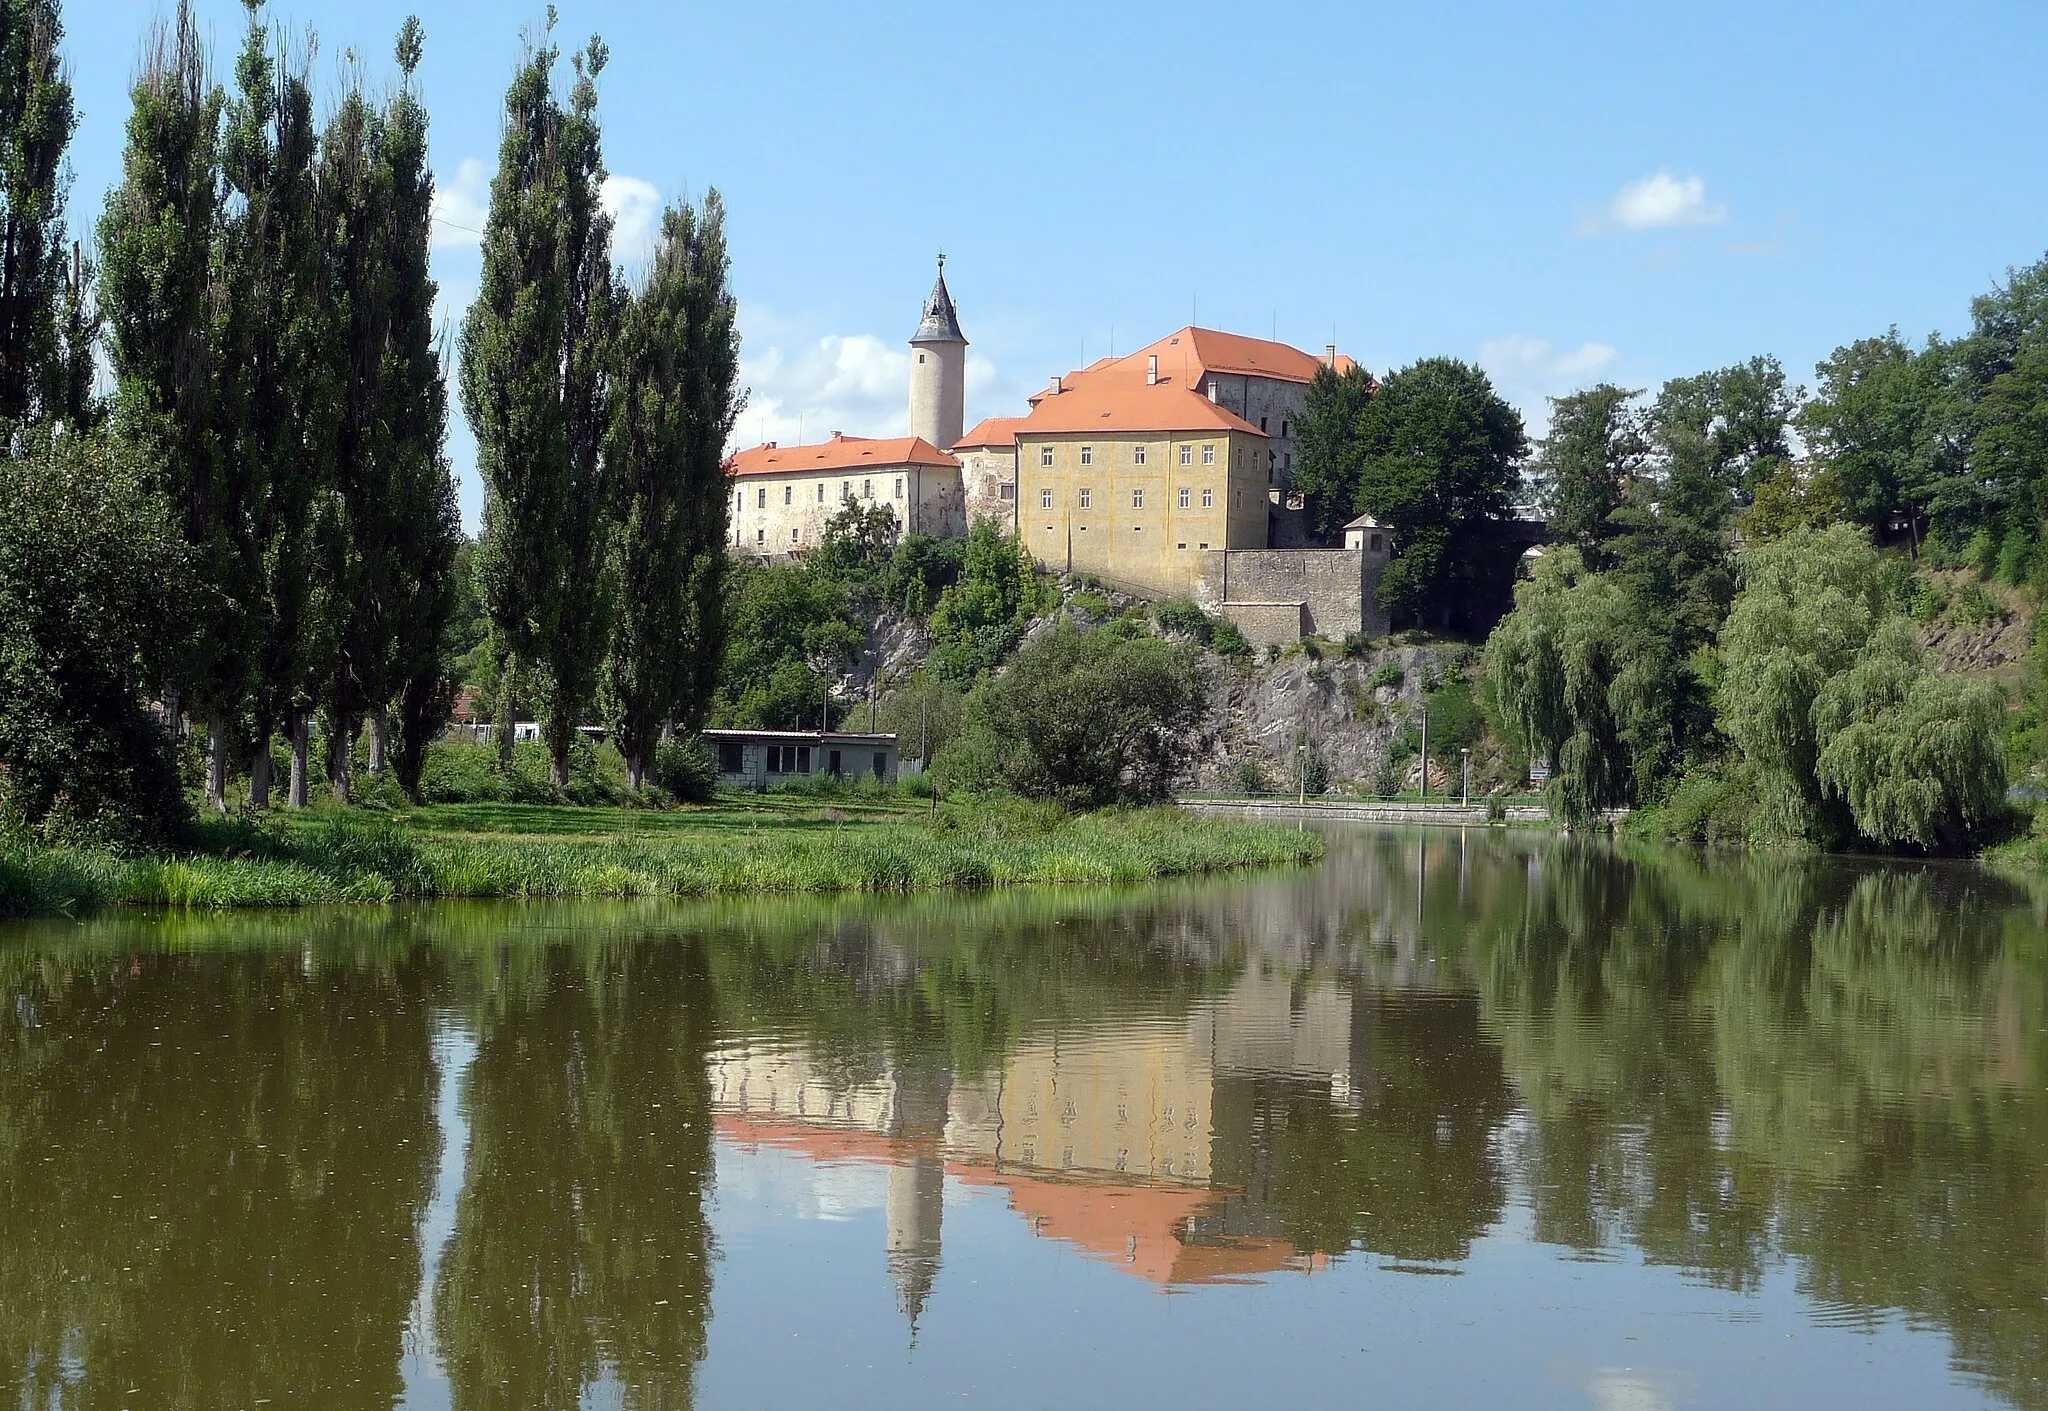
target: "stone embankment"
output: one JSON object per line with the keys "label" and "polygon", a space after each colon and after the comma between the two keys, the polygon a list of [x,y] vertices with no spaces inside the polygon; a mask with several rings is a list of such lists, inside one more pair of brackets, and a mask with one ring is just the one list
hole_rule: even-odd
{"label": "stone embankment", "polygon": [[[1355,822],[1372,824],[1459,827],[1480,827],[1489,824],[1485,804],[1433,803],[1398,801],[1311,799],[1305,803],[1282,799],[1239,800],[1184,798],[1178,802],[1183,809],[1201,814],[1271,821]],[[1515,804],[1505,809],[1505,822],[1510,825],[1544,825],[1552,821],[1547,807]]]}

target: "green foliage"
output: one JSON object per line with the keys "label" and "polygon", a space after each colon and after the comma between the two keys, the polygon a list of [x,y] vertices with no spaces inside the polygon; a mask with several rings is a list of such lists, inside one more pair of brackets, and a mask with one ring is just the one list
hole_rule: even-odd
{"label": "green foliage", "polygon": [[1699,765],[1683,773],[1661,805],[1648,809],[1630,820],[1630,832],[1697,844],[1740,844],[1749,838],[1760,807],[1755,773],[1740,761]]}
{"label": "green foliage", "polygon": [[1400,790],[1400,779],[1395,758],[1391,748],[1378,759],[1368,783],[1372,793],[1383,800],[1391,800],[1397,796]]}
{"label": "green foliage", "polygon": [[1159,603],[1154,610],[1154,618],[1162,632],[1180,635],[1207,644],[1213,633],[1213,619],[1199,605],[1188,599],[1171,599]]}
{"label": "green foliage", "polygon": [[976,523],[969,535],[958,581],[944,590],[930,616],[931,668],[962,685],[993,669],[1014,650],[1031,618],[1051,605],[1049,590],[1039,584],[1030,558],[1019,540],[1005,534],[988,519]]}
{"label": "green foliage", "polygon": [[1766,824],[1782,835],[1831,846],[1855,835],[1878,847],[1952,851],[1982,833],[2002,804],[2006,779],[2002,719],[1993,693],[1932,676],[1905,621],[1887,614],[1878,559],[1860,530],[1839,524],[1825,531],[1804,530],[1743,554],[1743,585],[1722,640],[1727,669],[1721,688],[1724,728],[1755,771]]}
{"label": "green foliage", "polygon": [[146,712],[151,679],[146,664],[176,650],[179,606],[189,596],[188,551],[173,531],[167,506],[109,437],[34,438],[19,457],[0,459],[0,621],[8,625],[0,640],[0,770],[6,773],[4,811],[46,835],[78,831],[124,845],[176,833],[186,813],[165,732]]}
{"label": "green foliage", "polygon": [[654,781],[659,788],[675,799],[695,803],[708,802],[713,796],[718,777],[716,759],[701,737],[694,734],[677,734],[658,743],[654,751],[653,768]]}
{"label": "green foliage", "polygon": [[1316,534],[1334,543],[1357,512],[1354,507],[1360,475],[1360,421],[1375,392],[1373,379],[1356,364],[1340,373],[1327,365],[1319,365],[1307,391],[1296,425],[1298,451],[1293,486],[1302,493]]}
{"label": "green foliage", "polygon": [[1398,689],[1403,683],[1406,674],[1398,661],[1386,660],[1377,666],[1368,682],[1369,687],[1374,690],[1393,688]]}
{"label": "green foliage", "polygon": [[1254,653],[1250,643],[1236,623],[1226,618],[1215,618],[1212,622],[1209,646],[1218,655],[1237,662],[1247,662]]}
{"label": "green foliage", "polygon": [[1327,793],[1330,787],[1330,773],[1328,763],[1320,748],[1311,742],[1297,747],[1297,785],[1299,790],[1309,796],[1319,797]]}
{"label": "green foliage", "polygon": [[928,764],[951,741],[960,728],[965,696],[958,684],[931,671],[921,672],[898,685],[879,703],[879,729],[898,735],[901,758],[919,759]]}
{"label": "green foliage", "polygon": [[1967,581],[1956,598],[1956,620],[1965,626],[1982,627],[2003,619],[2004,612],[1979,581]]}
{"label": "green foliage", "polygon": [[1950,599],[1946,590],[1938,583],[1931,579],[1921,578],[1917,582],[1906,612],[1917,622],[1928,622],[1940,615],[1948,606]]}
{"label": "green foliage", "polygon": [[1076,592],[1069,601],[1076,612],[1099,621],[1108,619],[1114,612],[1112,604],[1108,598],[1096,592],[1084,589]]}
{"label": "green foliage", "polygon": [[1484,736],[1486,722],[1469,680],[1461,675],[1447,680],[1428,696],[1425,703],[1432,745],[1442,751],[1445,758],[1455,759],[1459,750],[1476,744]]}
{"label": "green foliage", "polygon": [[741,559],[730,566],[725,594],[724,651],[710,713],[712,723],[725,727],[786,729],[816,727],[824,707],[829,677],[848,663],[863,641],[844,587],[805,566],[771,565]]}
{"label": "green foliage", "polygon": [[825,524],[818,543],[806,556],[806,563],[815,573],[850,587],[878,587],[886,576],[897,541],[900,525],[893,507],[880,501],[865,502],[849,494]]}
{"label": "green foliage", "polygon": [[1061,624],[1020,650],[1002,674],[981,682],[968,698],[962,730],[935,762],[936,775],[948,788],[1006,788],[1078,808],[1164,799],[1195,748],[1194,729],[1204,706],[1204,688],[1193,650],[1152,637],[1126,639]]}
{"label": "green foliage", "polygon": [[626,302],[614,348],[607,454],[621,493],[618,617],[611,644],[605,695],[612,731],[626,759],[629,781],[638,788],[652,764],[658,779],[664,770],[656,748],[665,726],[693,737],[711,704],[725,623],[722,595],[726,574],[727,491],[723,465],[724,445],[739,411],[736,303],[731,292],[722,200],[713,189],[700,212],[687,202],[667,209],[651,265],[641,285]]}
{"label": "green foliage", "polygon": [[1234,780],[1237,790],[1245,795],[1254,796],[1271,792],[1272,782],[1262,759],[1256,755],[1248,754],[1237,761],[1233,773]]}
{"label": "green foliage", "polygon": [[1624,487],[1643,471],[1650,450],[1641,412],[1631,405],[1642,393],[1605,383],[1552,401],[1551,432],[1539,445],[1528,472],[1546,509],[1550,529],[1559,540],[1577,546],[1588,562],[1599,566],[1601,547],[1614,531],[1609,518],[1622,504]]}

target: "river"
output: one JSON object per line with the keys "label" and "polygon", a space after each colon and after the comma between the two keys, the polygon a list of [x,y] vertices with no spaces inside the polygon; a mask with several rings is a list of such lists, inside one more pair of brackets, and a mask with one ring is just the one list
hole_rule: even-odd
{"label": "river", "polygon": [[1610,851],[1545,835],[1345,828],[1317,870],[1121,891],[727,904],[455,905],[205,917],[127,913],[0,928],[0,1405],[39,1408],[1061,1406],[2048,1407],[2048,927],[2031,895],[1978,869]]}

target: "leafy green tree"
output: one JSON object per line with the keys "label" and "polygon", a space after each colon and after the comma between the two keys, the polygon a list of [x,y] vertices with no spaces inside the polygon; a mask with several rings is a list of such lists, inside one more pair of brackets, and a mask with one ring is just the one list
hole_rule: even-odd
{"label": "leafy green tree", "polygon": [[1840,523],[1825,530],[1806,529],[1745,551],[1741,560],[1742,586],[1721,638],[1726,671],[1720,690],[1722,728],[1760,774],[1769,824],[1784,836],[1833,845],[1845,839],[1852,820],[1823,790],[1816,768],[1826,740],[1815,705],[1832,679],[1851,669],[1886,612],[1877,554],[1862,529]]}
{"label": "leafy green tree", "polygon": [[180,829],[186,809],[165,730],[147,714],[151,672],[176,645],[180,605],[190,600],[189,548],[174,528],[168,505],[121,444],[103,434],[53,436],[38,431],[17,456],[0,459],[0,617],[9,627],[0,637],[0,796],[0,808],[50,832],[78,826],[104,842],[131,843],[162,840]]}
{"label": "leafy green tree", "polygon": [[460,337],[460,390],[466,417],[478,440],[478,471],[484,487],[483,526],[474,561],[480,595],[491,618],[500,679],[498,740],[501,769],[511,769],[513,712],[526,687],[524,676],[553,644],[560,615],[560,584],[575,568],[560,530],[570,512],[570,448],[560,360],[568,339],[567,179],[561,147],[563,117],[550,80],[558,50],[546,43],[524,55],[506,95],[503,135],[485,235],[479,293],[467,313]]}
{"label": "leafy green tree", "polygon": [[723,202],[714,189],[700,213],[688,204],[667,210],[650,273],[625,310],[612,382],[615,406],[608,452],[622,491],[619,618],[612,643],[609,684],[612,721],[633,789],[641,787],[663,728],[675,725],[692,734],[700,727],[716,684],[723,625],[727,501],[722,449],[740,410],[735,302],[729,288]]}
{"label": "leafy green tree", "polygon": [[933,672],[920,671],[895,687],[879,704],[879,729],[897,734],[903,759],[917,758],[927,766],[959,730],[965,698],[960,686]]}
{"label": "leafy green tree", "polygon": [[1850,519],[1873,528],[1883,527],[1894,514],[1906,514],[1916,539],[1940,463],[1941,444],[1933,432],[1937,403],[1942,394],[1936,356],[1916,354],[1892,331],[1842,346],[1816,368],[1818,384],[1814,397],[1800,408],[1796,423],[1814,459],[1828,471]]}
{"label": "leafy green tree", "polygon": [[815,727],[827,709],[832,676],[845,667],[859,650],[864,637],[841,584],[804,567],[739,560],[729,566],[724,597],[724,647],[710,718],[716,726],[788,729]]}
{"label": "leafy green tree", "polygon": [[931,664],[940,674],[964,685],[993,668],[1015,649],[1032,617],[1043,608],[1045,595],[1038,582],[1033,562],[1018,537],[1006,534],[990,521],[976,522],[968,537],[958,580],[943,590],[930,616]]}
{"label": "leafy green tree", "polygon": [[1078,628],[1065,622],[1022,648],[1001,674],[983,681],[968,697],[962,729],[934,764],[939,777],[955,787],[1006,788],[1080,808],[1165,799],[1197,747],[1196,729],[1207,699],[1196,652],[1190,645]]}
{"label": "leafy green tree", "polygon": [[1907,620],[1893,616],[1879,625],[1852,666],[1822,687],[1813,707],[1815,732],[1824,743],[1816,759],[1816,776],[1823,793],[1846,803],[1858,834],[1882,847],[1954,852],[1964,849],[2004,808],[2007,780],[2001,701],[1995,687],[1932,674]]}
{"label": "leafy green tree", "polygon": [[65,155],[76,125],[72,93],[58,49],[64,36],[59,0],[5,0],[0,5],[0,271],[0,419],[14,424],[62,420],[76,424],[91,419],[92,359],[97,327],[86,297],[82,256],[76,272],[65,220],[70,181]]}
{"label": "leafy green tree", "polygon": [[1369,514],[1392,531],[1395,549],[1377,590],[1389,613],[1444,626],[1481,622],[1492,616],[1495,600],[1504,596],[1511,559],[1503,554],[1498,527],[1508,517],[1527,441],[1520,415],[1495,393],[1483,371],[1455,359],[1432,357],[1388,375],[1359,416],[1359,472],[1353,512]]}
{"label": "leafy green tree", "polygon": [[1538,489],[1554,537],[1577,547],[1587,563],[1600,568],[1604,543],[1615,532],[1609,518],[1621,506],[1626,488],[1642,472],[1650,452],[1641,412],[1631,405],[1642,393],[1605,383],[1552,401],[1550,433],[1540,442],[1529,472]]}
{"label": "leafy green tree", "polygon": [[260,564],[246,464],[221,456],[214,405],[218,367],[210,292],[218,272],[214,265],[222,96],[210,83],[188,0],[181,0],[173,22],[155,33],[133,84],[121,183],[110,193],[100,222],[101,300],[107,323],[117,426],[144,463],[155,467],[180,534],[193,549],[192,569],[199,587],[191,649],[171,667],[164,702],[174,716],[188,707],[208,724],[211,750],[208,801],[223,807],[230,734],[246,700],[251,664],[249,608],[260,596]]}
{"label": "leafy green tree", "polygon": [[[315,571],[320,531],[328,525],[339,392],[316,179],[317,147],[310,90],[304,71],[272,60],[274,36],[252,4],[233,98],[225,109],[221,148],[224,188],[230,198],[217,240],[224,295],[216,329],[217,377],[215,454],[248,486],[258,561],[247,621],[254,643],[245,738],[251,805],[262,809],[269,801],[272,736],[281,725],[296,744],[304,738],[300,725],[334,645],[322,579]],[[304,803],[304,769],[294,768],[293,802]]]}
{"label": "leafy green tree", "polygon": [[570,747],[596,698],[616,608],[615,540],[617,486],[603,451],[609,415],[608,374],[621,294],[609,251],[613,220],[600,201],[604,178],[596,83],[608,60],[608,49],[594,35],[584,50],[572,56],[574,83],[556,138],[562,169],[562,254],[565,282],[563,342],[558,355],[566,453],[563,514],[555,526],[567,571],[553,584],[555,603],[541,655],[548,672],[542,728],[558,788],[568,785]]}
{"label": "leafy green tree", "polygon": [[1307,391],[1296,425],[1298,451],[1293,487],[1303,493],[1314,531],[1328,541],[1337,541],[1345,525],[1354,517],[1360,473],[1359,423],[1377,387],[1371,376],[1354,364],[1341,373],[1326,365],[1319,365]]}
{"label": "leafy green tree", "polygon": [[818,544],[804,557],[810,568],[850,588],[875,587],[885,578],[899,537],[900,525],[893,507],[883,502],[865,502],[849,495],[824,525]]}
{"label": "leafy green tree", "polygon": [[428,151],[428,116],[414,79],[423,54],[424,34],[416,17],[402,25],[394,50],[403,80],[387,106],[376,151],[388,194],[379,234],[387,269],[385,339],[379,394],[389,424],[389,521],[395,532],[390,655],[380,706],[395,700],[398,727],[394,765],[400,787],[416,798],[427,746],[446,724],[457,681],[446,669],[444,652],[465,582],[456,562],[463,541],[455,484],[444,450],[448,407],[442,338],[435,330],[436,285],[430,267],[434,181]]}

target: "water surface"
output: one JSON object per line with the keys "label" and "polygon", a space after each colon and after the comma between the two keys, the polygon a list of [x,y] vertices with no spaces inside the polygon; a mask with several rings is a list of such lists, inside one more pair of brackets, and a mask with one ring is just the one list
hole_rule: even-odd
{"label": "water surface", "polygon": [[1539,837],[1347,830],[1316,871],[1124,892],[704,906],[437,907],[202,918],[125,915],[0,929],[0,1401],[23,1407],[511,1407],[1491,1405],[1578,1407],[2048,1406],[2048,937],[2033,899],[1977,870],[1610,853]]}

